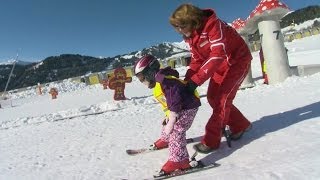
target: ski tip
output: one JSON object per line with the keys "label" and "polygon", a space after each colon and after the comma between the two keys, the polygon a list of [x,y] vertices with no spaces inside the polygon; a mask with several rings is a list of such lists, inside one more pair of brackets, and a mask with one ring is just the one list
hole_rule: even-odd
{"label": "ski tip", "polygon": [[132,156],[137,154],[136,151],[130,149],[126,150],[126,152],[127,154]]}
{"label": "ski tip", "polygon": [[143,153],[149,152],[153,151],[151,149],[143,148],[141,149],[127,149],[126,152],[128,155],[135,155]]}
{"label": "ski tip", "polygon": [[215,162],[211,164],[213,164],[213,166],[217,167],[221,165],[222,164],[219,164]]}
{"label": "ski tip", "polygon": [[203,165],[203,166],[210,167],[220,167],[218,166],[222,165],[215,162],[211,163],[207,165],[206,165],[201,162]]}

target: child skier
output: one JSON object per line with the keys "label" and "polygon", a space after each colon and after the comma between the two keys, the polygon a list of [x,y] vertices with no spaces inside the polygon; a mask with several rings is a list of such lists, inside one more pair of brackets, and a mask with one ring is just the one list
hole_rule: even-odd
{"label": "child skier", "polygon": [[160,70],[160,64],[152,55],[146,55],[139,59],[135,65],[134,69],[134,73],[141,83],[145,84],[148,88],[153,89],[153,94],[162,106],[164,111],[165,111],[166,117],[164,121],[160,139],[153,144],[154,148],[161,149],[169,146],[169,155],[168,160],[162,167],[160,172],[167,174],[179,169],[182,170],[190,168],[189,159],[189,155],[186,146],[187,145],[186,138],[186,132],[190,127],[194,119],[200,105],[201,105],[199,97],[196,93],[194,95],[190,94],[186,88],[186,82],[179,79],[179,72],[169,67]]}

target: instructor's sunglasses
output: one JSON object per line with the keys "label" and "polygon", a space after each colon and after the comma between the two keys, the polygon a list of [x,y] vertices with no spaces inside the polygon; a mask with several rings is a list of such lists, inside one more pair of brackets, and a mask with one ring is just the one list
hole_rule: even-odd
{"label": "instructor's sunglasses", "polygon": [[188,26],[186,25],[173,25],[176,30],[180,31],[186,28]]}

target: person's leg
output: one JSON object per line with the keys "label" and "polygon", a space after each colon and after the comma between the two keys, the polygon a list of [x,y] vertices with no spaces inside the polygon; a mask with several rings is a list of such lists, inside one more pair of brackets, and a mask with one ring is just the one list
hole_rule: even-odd
{"label": "person's leg", "polygon": [[[250,67],[250,63],[246,64],[243,64],[241,69],[235,66],[231,67],[228,74],[227,74],[221,87],[222,91],[226,91],[230,88],[232,87],[234,89],[230,93],[226,102],[226,114],[225,118],[224,125],[229,125],[231,133],[235,134],[245,130],[245,129],[249,127],[251,123],[249,121],[240,111],[233,103],[233,99],[234,99],[239,88],[243,81],[243,80],[247,74]],[[236,82],[235,79],[239,79]]]}
{"label": "person's leg", "polygon": [[171,161],[178,162],[189,158],[189,155],[186,147],[187,143],[186,138],[186,132],[191,126],[196,114],[198,110],[198,108],[194,108],[196,109],[184,110],[178,115],[180,116],[178,120],[174,125],[174,127],[173,131],[169,136],[169,160]]}
{"label": "person's leg", "polygon": [[[218,83],[212,78],[210,80],[207,92],[207,99],[212,109],[212,114],[207,123],[205,129],[205,133],[199,145],[203,144],[209,147],[211,149],[207,149],[209,150],[218,148],[220,144],[222,134],[221,132],[222,126],[221,122],[217,121],[216,117],[217,113],[217,108],[218,95],[220,90],[220,84]],[[201,151],[201,146],[195,149]],[[206,149],[204,148],[206,147],[202,148],[202,149]]]}
{"label": "person's leg", "polygon": [[[206,126],[205,134],[202,140],[202,143],[213,149],[219,148],[222,133],[222,129],[229,121],[231,109],[236,110],[232,108],[233,104],[233,100],[240,86],[248,71],[248,64],[244,64],[242,68],[236,65],[232,66],[227,73],[213,98],[213,102],[210,103],[210,105],[213,104],[213,114],[210,118]],[[215,90],[213,85],[211,88],[209,84],[208,93]],[[237,116],[237,114],[233,114],[232,116]],[[234,113],[234,111],[231,112]]]}
{"label": "person's leg", "polygon": [[196,109],[184,110],[183,109],[182,113],[179,113],[179,118],[177,122],[175,123],[173,131],[169,136],[169,157],[167,162],[163,165],[162,170],[167,173],[169,173],[177,169],[185,169],[190,168],[189,159],[189,155],[186,146],[187,145],[186,138],[186,132],[191,126],[196,114],[198,110],[198,108],[194,108]]}
{"label": "person's leg", "polygon": [[229,120],[227,123],[227,125],[229,125],[231,133],[234,134],[236,134],[243,131],[249,127],[251,123],[249,121],[237,108],[237,107],[232,104],[230,113]]}
{"label": "person's leg", "polygon": [[169,135],[167,135],[164,131],[164,127],[166,126],[163,126],[161,130],[161,134],[159,139],[155,141],[153,145],[156,149],[160,149],[167,148],[168,146],[169,139]]}

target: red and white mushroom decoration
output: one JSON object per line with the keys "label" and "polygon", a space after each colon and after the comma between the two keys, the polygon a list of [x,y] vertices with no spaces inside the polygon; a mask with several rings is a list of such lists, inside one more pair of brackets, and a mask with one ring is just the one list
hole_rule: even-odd
{"label": "red and white mushroom decoration", "polygon": [[259,4],[256,7],[250,14],[246,21],[245,30],[250,34],[254,33],[258,29],[259,29],[261,44],[265,59],[268,78],[269,84],[277,83],[283,81],[292,74],[289,66],[287,53],[284,44],[284,38],[280,26],[280,21],[282,17],[290,11],[288,6],[278,0],[261,0]]}
{"label": "red and white mushroom decoration", "polygon": [[235,29],[236,29],[239,34],[246,34],[244,30],[245,22],[245,21],[240,18],[238,18],[232,22],[231,26]]}
{"label": "red and white mushroom decoration", "polygon": [[278,0],[261,0],[259,4],[256,7],[250,14],[248,18],[246,20],[246,24],[245,28],[246,30],[249,34],[253,34],[258,29],[257,22],[264,20],[270,20],[270,19],[278,21],[285,15],[290,11],[287,5],[283,3]]}

